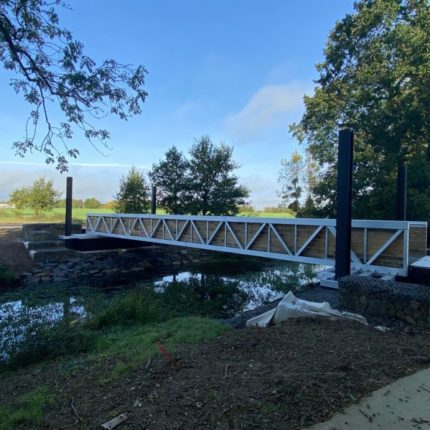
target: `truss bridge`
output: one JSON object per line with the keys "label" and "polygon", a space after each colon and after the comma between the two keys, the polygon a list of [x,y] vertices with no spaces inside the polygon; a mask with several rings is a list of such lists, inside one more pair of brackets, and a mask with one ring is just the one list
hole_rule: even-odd
{"label": "truss bridge", "polygon": [[[86,237],[106,237],[208,250],[261,257],[293,262],[331,266],[335,266],[336,219],[303,219],[202,216],[119,214],[96,214],[88,213],[86,221]],[[394,221],[353,220],[351,239],[351,268],[396,275],[406,276],[410,264],[426,255],[427,222]]]}

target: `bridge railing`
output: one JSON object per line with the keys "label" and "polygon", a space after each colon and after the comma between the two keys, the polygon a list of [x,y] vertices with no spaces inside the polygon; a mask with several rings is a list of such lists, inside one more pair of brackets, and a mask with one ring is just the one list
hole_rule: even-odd
{"label": "bridge railing", "polygon": [[[295,262],[335,266],[336,220],[330,219],[224,217],[220,216],[145,215],[129,214],[96,214],[88,213],[86,222],[87,232],[101,236],[123,238],[147,242],[256,256]],[[352,220],[351,261],[352,267],[367,270],[406,275],[410,263],[426,254],[427,222]]]}

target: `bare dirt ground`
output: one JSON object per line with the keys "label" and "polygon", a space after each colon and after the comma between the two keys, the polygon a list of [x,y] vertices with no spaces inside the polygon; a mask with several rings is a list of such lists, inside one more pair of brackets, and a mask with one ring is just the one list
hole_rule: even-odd
{"label": "bare dirt ground", "polygon": [[21,237],[22,229],[22,225],[18,224],[0,224],[0,264],[5,266],[16,276],[18,276],[31,268],[33,263],[25,247],[17,240]]}
{"label": "bare dirt ground", "polygon": [[108,361],[102,365],[76,360],[76,367],[66,367],[58,362],[1,375],[0,404],[14,408],[14,399],[37,386],[47,385],[57,400],[45,410],[45,428],[55,429],[100,428],[101,423],[121,414],[126,413],[129,418],[118,429],[299,429],[327,419],[335,412],[374,390],[430,364],[430,333],[421,333],[414,336],[395,332],[383,333],[355,322],[341,321],[300,319],[275,327],[263,329],[234,329],[216,340],[193,346],[184,345],[176,355],[174,364],[162,355],[115,380],[107,382],[102,380],[116,363]]}

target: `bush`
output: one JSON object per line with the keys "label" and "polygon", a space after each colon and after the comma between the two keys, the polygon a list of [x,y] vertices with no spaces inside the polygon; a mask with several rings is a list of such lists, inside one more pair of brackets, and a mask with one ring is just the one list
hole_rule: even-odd
{"label": "bush", "polygon": [[88,323],[88,327],[95,329],[107,328],[115,325],[119,325],[144,324],[155,320],[156,314],[154,303],[151,299],[150,294],[146,295],[140,291],[135,291],[113,299],[105,309],[96,311],[95,313]]}
{"label": "bush", "polygon": [[0,288],[9,286],[17,282],[16,278],[11,272],[8,268],[7,266],[0,264]]}
{"label": "bush", "polygon": [[16,342],[11,346],[7,360],[0,363],[0,369],[13,369],[35,363],[65,355],[71,355],[90,351],[95,344],[96,338],[96,334],[81,326],[77,326],[71,327],[68,322],[62,322],[51,326],[41,325],[34,327],[29,327],[25,333],[22,340]]}

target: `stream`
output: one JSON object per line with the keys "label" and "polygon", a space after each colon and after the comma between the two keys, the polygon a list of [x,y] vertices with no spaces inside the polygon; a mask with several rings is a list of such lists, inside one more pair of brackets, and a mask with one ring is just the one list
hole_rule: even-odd
{"label": "stream", "polygon": [[134,285],[111,287],[107,288],[82,286],[65,283],[26,287],[0,292],[0,360],[5,358],[10,345],[20,340],[30,328],[44,324],[50,326],[66,318],[78,320],[86,317],[95,301],[106,306],[113,298],[138,290],[150,290],[158,294],[170,295],[173,300],[182,300],[185,295],[193,307],[216,303],[216,316],[223,318],[230,317],[280,298],[291,289],[297,289],[313,280],[315,266],[276,262],[260,263],[244,268],[239,265],[227,265],[222,262],[213,264],[193,267],[181,272],[154,273]]}

